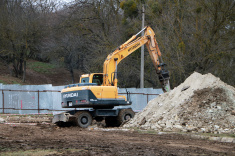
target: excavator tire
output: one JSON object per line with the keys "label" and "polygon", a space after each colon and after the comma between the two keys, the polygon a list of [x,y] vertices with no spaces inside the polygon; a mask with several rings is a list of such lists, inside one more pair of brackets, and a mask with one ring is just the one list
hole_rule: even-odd
{"label": "excavator tire", "polygon": [[132,109],[122,109],[122,111],[121,109],[117,118],[117,123],[119,126],[123,124],[125,122],[129,120],[134,117],[135,113]]}
{"label": "excavator tire", "polygon": [[92,117],[90,113],[86,111],[77,111],[79,112],[75,113],[75,118],[76,116],[75,123],[76,125],[83,128],[87,128],[92,122]]}

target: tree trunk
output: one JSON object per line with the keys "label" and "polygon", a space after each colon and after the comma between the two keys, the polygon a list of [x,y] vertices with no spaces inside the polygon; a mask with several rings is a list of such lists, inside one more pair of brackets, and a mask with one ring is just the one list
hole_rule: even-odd
{"label": "tree trunk", "polygon": [[14,76],[17,77],[19,76],[18,65],[18,63],[16,59],[14,57],[13,64],[13,68]]}
{"label": "tree trunk", "polygon": [[73,84],[74,82],[74,74],[73,67],[71,65],[69,70],[71,75],[72,81]]}
{"label": "tree trunk", "polygon": [[23,76],[23,82],[25,82],[26,78],[26,61],[24,59],[24,63]]}
{"label": "tree trunk", "polygon": [[21,77],[23,73],[23,66],[24,60],[24,56],[23,51],[20,55],[19,63],[19,67],[18,72]]}

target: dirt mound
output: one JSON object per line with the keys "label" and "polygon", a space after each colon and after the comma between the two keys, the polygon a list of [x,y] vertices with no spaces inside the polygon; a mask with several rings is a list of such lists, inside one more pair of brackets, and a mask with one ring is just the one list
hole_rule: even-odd
{"label": "dirt mound", "polygon": [[150,101],[147,106],[143,111],[139,113],[130,121],[123,126],[126,127],[137,127],[145,129],[153,129],[161,131],[189,131],[202,132],[225,133],[235,133],[235,118],[234,114],[235,106],[235,88],[226,84],[216,77],[211,74],[202,75],[196,72],[189,77],[180,85],[169,92],[165,93]]}

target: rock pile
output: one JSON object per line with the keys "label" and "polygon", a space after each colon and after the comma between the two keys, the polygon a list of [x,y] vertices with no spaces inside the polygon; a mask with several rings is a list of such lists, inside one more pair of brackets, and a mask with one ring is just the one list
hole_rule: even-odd
{"label": "rock pile", "polygon": [[202,75],[196,72],[194,72],[191,76],[186,79],[184,83],[181,84],[168,93],[165,93],[150,101],[144,110],[136,115],[134,118],[124,125],[124,127],[138,127],[144,129],[152,129],[162,131],[175,131],[194,132],[217,133],[235,133],[235,88],[226,84],[216,77],[211,74]]}
{"label": "rock pile", "polygon": [[4,123],[6,121],[2,118],[0,118],[0,123]]}

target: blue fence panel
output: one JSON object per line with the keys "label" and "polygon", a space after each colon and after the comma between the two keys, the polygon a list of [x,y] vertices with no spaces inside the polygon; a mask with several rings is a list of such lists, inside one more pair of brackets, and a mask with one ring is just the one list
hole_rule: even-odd
{"label": "blue fence panel", "polygon": [[[52,113],[54,114],[69,110],[73,110],[74,108],[69,109],[65,109],[61,107],[61,95],[60,91],[65,87],[63,86],[41,85],[6,85],[0,84],[0,91],[1,89],[0,98],[0,113],[21,114],[29,114],[48,113]],[[119,94],[127,96],[127,90],[130,94],[130,100],[132,101],[132,105],[128,106],[119,106],[122,108],[126,108],[131,107],[134,111],[138,112],[143,110],[151,99],[156,98],[158,95],[163,93],[161,89],[145,88],[119,88],[118,90]]]}
{"label": "blue fence panel", "polygon": [[3,113],[3,98],[2,89],[3,85],[1,83],[0,86],[0,113]]}

